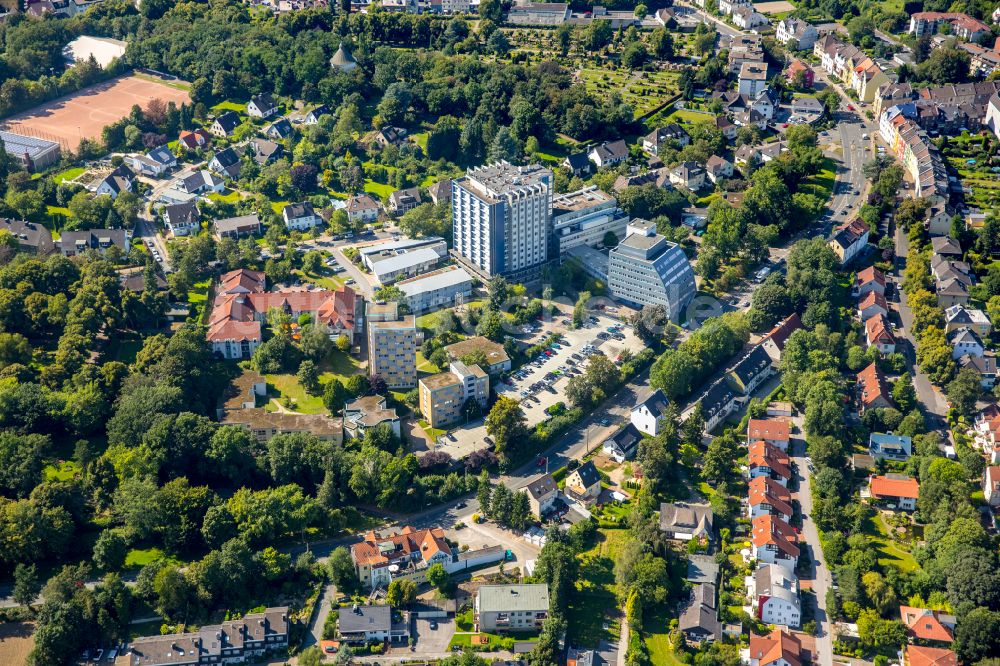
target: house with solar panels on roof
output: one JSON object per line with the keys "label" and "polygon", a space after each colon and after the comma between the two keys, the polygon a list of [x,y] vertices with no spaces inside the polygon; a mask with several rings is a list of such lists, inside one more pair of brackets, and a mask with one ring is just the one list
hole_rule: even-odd
{"label": "house with solar panels on roof", "polygon": [[30,172],[39,171],[59,162],[60,156],[60,145],[55,142],[5,131],[0,131],[0,139],[3,143],[4,149],[10,157],[16,161],[20,166]]}

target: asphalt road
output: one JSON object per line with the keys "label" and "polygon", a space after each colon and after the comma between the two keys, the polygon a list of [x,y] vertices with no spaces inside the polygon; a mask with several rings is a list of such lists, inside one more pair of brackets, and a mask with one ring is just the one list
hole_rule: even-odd
{"label": "asphalt road", "polygon": [[135,236],[142,239],[147,248],[151,240],[153,247],[158,251],[160,258],[158,263],[164,273],[169,273],[172,268],[164,237],[157,230],[155,222],[152,219],[140,216],[136,222],[134,233]]}

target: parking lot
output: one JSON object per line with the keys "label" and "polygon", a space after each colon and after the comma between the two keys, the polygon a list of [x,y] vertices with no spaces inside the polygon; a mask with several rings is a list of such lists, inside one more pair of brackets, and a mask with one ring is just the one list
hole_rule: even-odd
{"label": "parking lot", "polygon": [[[432,620],[417,618],[413,622],[413,634],[416,646],[416,654],[435,654],[448,652],[448,646],[455,631],[454,618],[443,618]],[[432,621],[437,628],[432,630]]]}

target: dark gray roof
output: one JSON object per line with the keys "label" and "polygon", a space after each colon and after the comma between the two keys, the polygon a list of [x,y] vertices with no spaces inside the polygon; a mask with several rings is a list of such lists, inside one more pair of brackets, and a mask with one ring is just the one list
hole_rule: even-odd
{"label": "dark gray roof", "polygon": [[675,503],[662,503],[660,507],[660,528],[665,531],[674,531],[679,530],[694,532],[704,530],[711,534],[713,522],[713,512],[708,504],[691,504],[683,502]]}
{"label": "dark gray roof", "polygon": [[570,168],[575,171],[582,169],[589,168],[590,164],[589,158],[587,152],[582,152],[580,153],[571,154],[566,157],[566,160]]}
{"label": "dark gray roof", "polygon": [[698,554],[694,554],[689,556],[686,580],[694,584],[706,583],[717,584],[718,580],[720,567],[712,556]]}
{"label": "dark gray roof", "polygon": [[172,226],[181,225],[197,224],[201,218],[196,204],[192,201],[166,206],[163,210],[163,216],[165,221]]}
{"label": "dark gray roof", "polygon": [[62,248],[87,249],[95,249],[106,243],[114,244],[123,250],[127,250],[127,232],[123,229],[93,229],[85,231],[68,231],[61,234],[60,243]]}
{"label": "dark gray roof", "polygon": [[616,446],[626,457],[630,457],[636,450],[642,438],[641,432],[630,422],[625,426],[609,438],[606,442],[613,442]]}
{"label": "dark gray roof", "polygon": [[[240,160],[240,156],[233,147],[228,147],[215,154],[214,158],[221,166],[224,170],[238,164]],[[200,175],[198,174],[193,174],[192,177],[195,175]]]}
{"label": "dark gray roof", "polygon": [[162,145],[151,150],[147,153],[146,157],[160,164],[171,164],[177,161],[166,145]]}
{"label": "dark gray roof", "polygon": [[220,125],[227,134],[231,132],[241,124],[240,116],[234,111],[227,111],[216,117],[215,121]]}
{"label": "dark gray roof", "polygon": [[50,231],[45,227],[37,223],[8,219],[0,219],[0,231],[8,231],[17,241],[21,250],[29,250],[41,255],[46,254],[54,250],[54,243]]}
{"label": "dark gray roof", "polygon": [[356,610],[349,608],[341,609],[338,620],[340,633],[345,634],[382,631],[389,632],[391,628],[392,609],[388,606],[359,606]]}
{"label": "dark gray roof", "polygon": [[721,633],[721,625],[718,619],[718,611],[715,600],[716,588],[714,584],[699,584],[694,586],[686,606],[679,618],[678,628],[685,633],[693,631],[704,634],[713,639],[719,637]]}
{"label": "dark gray roof", "polygon": [[706,418],[713,416],[724,409],[728,405],[735,400],[735,393],[725,380],[718,380],[703,396],[700,400],[703,412]]}
{"label": "dark gray roof", "polygon": [[762,346],[758,345],[742,359],[738,362],[731,372],[739,381],[745,385],[751,382],[760,375],[768,371],[771,365],[771,359]]}
{"label": "dark gray roof", "polygon": [[660,418],[664,416],[669,406],[669,401],[661,389],[657,389],[641,403],[636,407],[645,406],[655,418]]}
{"label": "dark gray roof", "polygon": [[583,484],[583,486],[588,488],[601,480],[600,475],[593,462],[594,461],[587,461],[575,470],[574,471],[579,474]]}
{"label": "dark gray roof", "polygon": [[525,488],[529,495],[536,498],[542,497],[557,487],[551,474],[545,474],[528,484]]}
{"label": "dark gray roof", "polygon": [[314,209],[312,203],[308,202],[294,203],[286,205],[282,212],[290,219],[306,217],[314,215]]}
{"label": "dark gray roof", "polygon": [[251,101],[262,111],[266,111],[277,107],[277,104],[273,97],[268,93],[264,93],[251,97]]}
{"label": "dark gray roof", "polygon": [[275,135],[280,138],[284,138],[290,136],[293,130],[291,123],[285,118],[281,118],[268,126],[265,131],[270,135]]}
{"label": "dark gray roof", "polygon": [[253,151],[253,158],[260,164],[265,164],[273,158],[280,156],[283,150],[281,145],[265,139],[255,139],[249,142],[249,146]]}

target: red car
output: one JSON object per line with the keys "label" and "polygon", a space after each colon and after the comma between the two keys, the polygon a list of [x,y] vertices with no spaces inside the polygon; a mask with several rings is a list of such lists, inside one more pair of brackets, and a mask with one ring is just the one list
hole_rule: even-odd
{"label": "red car", "polygon": [[547,459],[546,457],[542,457],[537,460],[537,466],[539,467],[543,467],[547,463]]}
{"label": "red car", "polygon": [[850,111],[854,111],[855,110],[853,106],[854,105],[848,105],[847,109]]}

